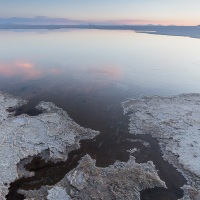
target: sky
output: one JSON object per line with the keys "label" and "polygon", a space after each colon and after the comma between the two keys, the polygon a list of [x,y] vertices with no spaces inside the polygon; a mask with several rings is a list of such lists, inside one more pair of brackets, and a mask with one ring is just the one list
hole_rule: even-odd
{"label": "sky", "polygon": [[41,19],[40,15],[47,18],[54,23],[59,23],[60,18],[65,18],[73,20],[74,23],[82,21],[89,23],[101,22],[103,23],[105,22],[117,24],[147,24],[178,25],[200,25],[200,0],[100,0],[102,1],[96,0],[36,0],[32,1],[22,0],[0,0],[0,18],[33,18],[37,24]]}

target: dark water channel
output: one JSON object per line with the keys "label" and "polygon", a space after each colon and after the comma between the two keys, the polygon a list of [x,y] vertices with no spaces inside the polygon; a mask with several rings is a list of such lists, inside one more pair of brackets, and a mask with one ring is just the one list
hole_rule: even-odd
{"label": "dark water channel", "polygon": [[[17,200],[24,199],[23,195],[18,194],[16,190],[21,189],[27,190],[38,189],[44,185],[53,185],[60,181],[69,171],[75,168],[80,160],[85,154],[89,154],[92,158],[96,160],[96,165],[100,167],[105,167],[113,164],[116,160],[127,161],[130,155],[127,150],[135,148],[139,149],[140,151],[133,154],[135,156],[138,163],[143,163],[152,160],[155,165],[160,177],[166,184],[168,189],[160,188],[148,189],[141,192],[141,200],[175,200],[180,198],[184,195],[182,189],[180,189],[186,182],[183,176],[169,163],[163,160],[161,152],[156,139],[154,139],[149,135],[130,135],[128,129],[129,118],[123,114],[120,102],[122,101],[122,97],[114,98],[94,98],[92,104],[87,97],[83,97],[84,101],[79,98],[73,98],[69,97],[63,105],[60,100],[59,106],[66,110],[72,119],[83,127],[89,127],[95,130],[99,130],[101,134],[92,140],[82,140],[80,149],[70,152],[68,160],[65,162],[60,162],[56,163],[50,162],[44,163],[46,162],[39,157],[35,157],[26,167],[27,170],[35,172],[35,176],[30,178],[22,178],[11,184],[10,190],[7,196],[7,200]],[[28,105],[23,106],[16,110],[16,116],[25,113],[32,115],[36,115],[40,113],[38,110],[34,109],[35,105],[39,102],[39,99],[33,99]],[[58,99],[52,96],[47,98],[55,103]],[[145,146],[139,141],[144,141],[150,144],[149,146]],[[80,106],[76,109],[74,109],[76,104]]]}

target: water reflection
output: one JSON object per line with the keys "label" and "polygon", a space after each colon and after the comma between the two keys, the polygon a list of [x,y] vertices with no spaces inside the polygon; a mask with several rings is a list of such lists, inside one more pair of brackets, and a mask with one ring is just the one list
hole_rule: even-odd
{"label": "water reflection", "polygon": [[122,75],[121,69],[118,67],[105,66],[101,66],[97,68],[89,68],[88,71],[89,73],[94,74],[98,76],[102,75],[105,76],[106,76],[112,79],[120,79],[120,78]]}
{"label": "water reflection", "polygon": [[88,84],[115,84],[116,87],[127,88],[134,90],[140,87],[140,94],[144,95],[147,90],[153,90],[152,94],[175,94],[185,92],[199,92],[200,84],[200,59],[199,55],[200,49],[200,41],[196,39],[155,35],[140,34],[129,31],[81,30],[71,30],[68,32],[48,32],[45,34],[40,34],[33,32],[22,32],[18,33],[9,31],[5,32],[0,32],[0,40],[1,44],[4,48],[0,48],[0,89],[7,89],[3,85],[9,85],[12,83],[18,84],[23,80],[29,80],[46,78],[46,84],[51,84],[52,81],[56,81],[57,85],[61,84],[67,79],[75,83],[77,87],[79,82],[81,87],[88,88]]}
{"label": "water reflection", "polygon": [[33,64],[28,62],[15,62],[11,63],[0,63],[0,75],[2,76],[11,77],[16,76],[20,76],[25,79],[31,79],[36,78],[41,76],[41,71],[38,70],[34,68]]}
{"label": "water reflection", "polygon": [[7,63],[0,62],[0,76],[9,77],[16,77],[18,76],[23,79],[26,80],[36,79],[41,77],[45,74],[57,74],[61,73],[61,69],[57,68],[50,68],[47,70],[36,68],[36,67],[33,63],[26,61],[17,61],[13,62]]}
{"label": "water reflection", "polygon": [[[93,144],[89,144],[87,151],[103,166],[118,159],[122,160],[128,158],[128,154],[126,150],[133,147],[125,141],[127,137],[132,137],[128,132],[128,119],[124,121],[123,111],[120,103],[129,97],[137,97],[143,95],[162,95],[175,94],[185,92],[200,92],[200,59],[199,55],[200,49],[200,41],[198,40],[187,38],[138,34],[128,31],[117,31],[78,30],[67,32],[54,32],[47,34],[5,32],[0,32],[0,41],[2,46],[6,48],[0,48],[0,89],[22,97],[30,101],[30,104],[24,109],[27,114],[39,101],[49,101],[53,102],[58,106],[66,110],[70,116],[79,124],[83,126],[98,130],[102,133],[99,139]],[[159,153],[155,146],[157,145],[152,145],[152,156],[149,157],[148,152],[138,156],[139,159],[143,158],[156,161],[158,157],[155,153]],[[163,169],[162,162],[158,161],[155,167]],[[175,194],[173,190],[178,187],[173,185],[168,192]],[[164,177],[168,177],[169,171],[164,169]],[[173,176],[169,176],[171,183],[176,183]]]}

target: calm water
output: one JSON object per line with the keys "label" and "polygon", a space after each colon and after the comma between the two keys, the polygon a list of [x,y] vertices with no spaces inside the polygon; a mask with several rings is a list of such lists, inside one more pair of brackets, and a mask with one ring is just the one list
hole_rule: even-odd
{"label": "calm water", "polygon": [[[86,152],[97,160],[97,166],[107,166],[117,160],[127,161],[129,155],[126,150],[136,147],[142,150],[135,155],[138,162],[145,162],[151,159],[155,163],[161,177],[167,184],[169,190],[150,190],[142,194],[142,199],[163,199],[170,200],[179,198],[182,194],[180,188],[185,182],[184,178],[170,165],[163,160],[156,140],[148,136],[138,137],[152,144],[150,148],[143,147],[139,142],[134,144],[129,140],[137,137],[128,134],[128,118],[124,116],[120,103],[130,97],[139,97],[143,95],[169,95],[190,92],[200,92],[200,40],[191,38],[141,34],[130,31],[82,30],[67,30],[63,31],[43,31],[39,32],[29,31],[0,31],[0,90],[22,97],[30,101],[29,105],[24,107],[19,112],[31,113],[32,108],[41,100],[50,101],[66,110],[71,117],[82,126],[100,130],[101,134],[93,141],[84,142],[80,150],[74,152],[80,159]],[[62,163],[60,168],[52,164],[48,166],[48,172],[33,165],[32,171],[36,167],[38,175],[34,178],[17,182],[13,187],[14,191],[18,188],[34,189],[46,184],[58,182],[68,170],[66,166],[70,163],[70,168],[77,166],[77,159],[73,164],[73,155],[67,163]],[[56,177],[51,177],[51,171],[64,172]],[[42,176],[47,178],[39,180]],[[34,185],[36,178],[38,184]],[[174,175],[169,177],[169,172]]]}
{"label": "calm water", "polygon": [[14,93],[28,99],[34,98],[42,94],[45,95],[53,92],[62,96],[72,93],[97,94],[101,92],[107,96],[111,88],[117,92],[134,96],[158,94],[165,95],[186,92],[200,92],[200,40],[183,37],[164,36],[143,34],[137,34],[132,31],[116,31],[94,30],[69,30],[64,32],[60,31],[44,32],[20,32],[0,31],[0,38],[1,45],[0,52],[0,89]]}

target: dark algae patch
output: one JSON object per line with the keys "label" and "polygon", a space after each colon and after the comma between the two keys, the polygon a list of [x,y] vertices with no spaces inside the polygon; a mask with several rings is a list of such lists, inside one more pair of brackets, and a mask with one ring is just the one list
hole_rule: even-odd
{"label": "dark algae patch", "polygon": [[[123,113],[120,102],[121,102],[121,98],[118,102],[113,102],[109,104],[90,104],[89,101],[84,101],[85,108],[84,106],[78,113],[66,105],[70,105],[77,103],[80,103],[75,100],[69,104],[65,104],[62,108],[66,110],[71,117],[79,124],[84,127],[89,127],[95,130],[99,130],[100,134],[95,139],[89,140],[81,140],[81,147],[77,150],[70,152],[67,161],[54,163],[55,162],[45,162],[41,157],[34,157],[32,161],[25,166],[27,170],[35,172],[35,176],[27,178],[22,178],[12,183],[9,190],[9,194],[7,196],[7,200],[24,199],[23,195],[17,193],[18,189],[30,190],[37,189],[45,185],[54,185],[62,179],[66,174],[77,166],[79,161],[84,155],[89,154],[92,158],[96,160],[96,165],[99,167],[106,167],[112,164],[117,160],[124,161],[128,161],[130,153],[126,151],[137,147],[138,151],[133,154],[136,158],[136,163],[144,163],[150,160],[154,163],[161,179],[166,183],[167,189],[161,188],[154,188],[141,191],[141,200],[177,200],[183,196],[183,191],[181,188],[186,182],[183,176],[170,164],[163,159],[162,154],[158,145],[158,141],[149,135],[133,135],[129,134],[128,126],[129,122],[128,116],[123,115]],[[26,113],[26,112],[32,110],[32,104],[28,104],[25,111],[22,108],[21,113]],[[145,141],[148,145],[144,145]]]}

